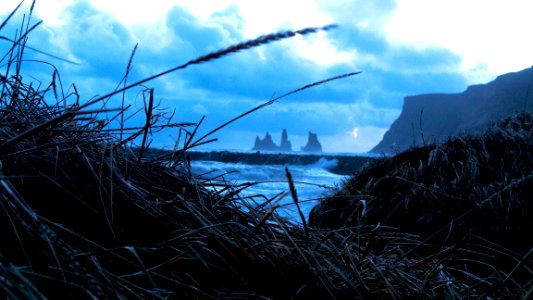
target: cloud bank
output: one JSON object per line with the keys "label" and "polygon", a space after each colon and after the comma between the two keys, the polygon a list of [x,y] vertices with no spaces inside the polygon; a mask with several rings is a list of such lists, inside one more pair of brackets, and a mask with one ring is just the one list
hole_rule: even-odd
{"label": "cloud bank", "polygon": [[[175,112],[175,121],[197,122],[204,114],[207,118],[199,130],[203,133],[272,98],[307,84],[348,72],[363,71],[361,75],[319,86],[288,97],[232,124],[215,135],[220,141],[205,148],[251,150],[255,136],[270,131],[274,137],[286,128],[297,146],[305,143],[307,131],[317,132],[326,152],[366,152],[380,141],[383,134],[400,113],[404,96],[432,92],[459,92],[465,89],[469,78],[463,71],[465,59],[437,42],[423,44],[405,42],[408,38],[386,29],[396,22],[405,8],[394,1],[312,1],[308,14],[320,20],[338,22],[340,29],[306,37],[298,37],[240,53],[207,64],[192,67],[148,83],[146,87],[154,87],[157,101]],[[132,82],[181,64],[191,59],[244,40],[263,27],[251,23],[250,14],[260,15],[252,6],[229,1],[201,15],[193,4],[180,6],[167,1],[160,1],[166,10],[159,15],[154,13],[152,19],[135,22],[126,15],[118,15],[103,3],[86,1],[69,1],[58,15],[32,33],[27,45],[79,63],[72,65],[28,50],[26,58],[49,61],[60,70],[64,85],[75,83],[84,101],[113,90],[123,78],[128,60],[134,47],[138,46],[128,81]],[[24,69],[26,76],[37,74],[45,78],[52,73],[51,67],[27,62]],[[169,129],[155,138],[154,146],[172,147],[178,133]],[[325,24],[304,24],[309,18],[295,18],[294,23],[278,21],[275,30],[299,29],[293,25],[320,26]],[[138,88],[127,93],[127,101],[135,108],[143,108]],[[13,35],[20,24],[20,15],[1,31],[0,35]],[[118,105],[122,97],[114,97],[108,105]],[[0,50],[5,50],[7,43],[1,42]],[[130,122],[144,122],[140,116]],[[45,4],[37,0],[37,6]]]}

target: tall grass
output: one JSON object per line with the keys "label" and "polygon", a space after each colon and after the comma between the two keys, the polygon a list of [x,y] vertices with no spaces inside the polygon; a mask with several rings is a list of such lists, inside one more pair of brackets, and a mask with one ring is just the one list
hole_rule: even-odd
{"label": "tall grass", "polygon": [[[533,259],[531,255],[533,248],[533,165],[533,114],[522,113],[495,124],[483,134],[456,136],[441,144],[432,144],[409,150],[394,156],[375,160],[350,179],[332,196],[313,209],[310,216],[310,224],[317,228],[336,228],[356,226],[360,224],[381,224],[423,236],[425,242],[446,248],[455,248],[451,254],[455,261],[446,266],[453,274],[463,275],[473,282],[488,289],[504,288],[522,295],[533,288]],[[365,215],[359,214],[361,199],[365,201]]]}
{"label": "tall grass", "polygon": [[[196,64],[208,62],[236,52],[294,36],[329,30],[331,26],[270,34],[192,60],[182,65],[128,85],[85,103],[67,100],[78,94],[62,95],[55,71],[49,85],[43,88],[25,82],[19,72],[28,34],[34,27],[27,24],[4,58],[6,73],[0,77],[1,93],[0,100],[0,296],[11,299],[157,299],[180,298],[222,299],[227,298],[295,299],[318,298],[455,298],[494,295],[505,297],[531,293],[526,284],[523,290],[495,289],[455,276],[447,266],[461,248],[454,246],[434,247],[425,243],[416,235],[379,225],[357,226],[338,229],[320,229],[304,227],[279,216],[274,205],[256,206],[239,195],[238,188],[226,184],[216,191],[205,188],[212,182],[191,174],[186,150],[209,141],[208,135],[196,138],[197,123],[169,123],[167,115],[156,113],[153,88],[145,90],[145,125],[138,127],[111,127],[111,121],[128,119],[129,107],[93,109],[94,105],[102,103],[110,97],[164,75]],[[177,149],[172,155],[160,158],[143,155],[149,147],[148,133],[166,127],[175,127],[187,131],[183,148]],[[325,80],[296,89],[294,92],[330,81]],[[299,202],[296,190],[292,188],[295,205]],[[131,148],[140,137],[140,150]],[[529,260],[525,256],[521,263],[529,268]],[[429,249],[423,256],[415,249]],[[111,118],[105,118],[105,113],[114,113]],[[330,80],[354,75],[350,73]]]}

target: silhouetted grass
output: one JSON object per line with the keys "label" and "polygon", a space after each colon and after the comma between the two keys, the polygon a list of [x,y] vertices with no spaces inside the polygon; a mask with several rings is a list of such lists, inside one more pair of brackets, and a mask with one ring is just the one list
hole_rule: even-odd
{"label": "silhouetted grass", "polygon": [[[275,204],[253,205],[239,195],[238,187],[223,185],[215,190],[207,189],[213,182],[191,175],[187,149],[206,142],[208,135],[196,139],[195,134],[199,124],[170,123],[167,116],[155,109],[153,88],[144,90],[146,123],[140,127],[125,127],[129,107],[88,109],[112,96],[173,71],[284,38],[331,28],[326,27],[276,33],[236,45],[193,60],[183,65],[129,85],[85,103],[79,103],[77,93],[64,95],[55,71],[51,83],[43,88],[25,83],[19,71],[26,38],[17,38],[2,62],[8,71],[0,77],[0,234],[0,296],[9,299],[149,299],[198,298],[202,299],[247,298],[273,299],[344,298],[478,298],[489,294],[502,297],[531,294],[531,282],[524,283],[518,291],[511,271],[500,287],[491,290],[471,276],[457,276],[450,266],[462,248],[456,245],[428,246],[417,235],[399,232],[391,227],[373,225],[328,229],[305,228],[277,215]],[[166,127],[177,127],[186,132],[184,146],[163,157],[144,156],[149,146],[148,133]],[[523,187],[528,179],[509,182],[480,205],[492,205],[492,197],[499,201],[500,194]],[[517,274],[530,266],[530,258],[526,255],[515,268]],[[333,80],[357,74],[350,73],[301,87],[294,92]],[[484,257],[488,251],[469,252],[467,257]],[[26,37],[33,27],[28,22],[20,37]],[[295,205],[299,203],[296,190],[291,187]],[[239,118],[273,102],[269,102],[243,114]],[[112,120],[121,120],[118,128],[112,127]],[[140,138],[140,149],[131,147]],[[419,248],[429,249],[422,256]]]}
{"label": "silhouetted grass", "polygon": [[[453,137],[443,144],[433,144],[408,150],[391,157],[385,157],[373,161],[345,183],[333,196],[321,202],[310,214],[310,225],[319,228],[348,228],[361,225],[380,224],[397,228],[401,231],[420,235],[427,243],[439,248],[455,248],[451,256],[455,260],[442,267],[457,275],[462,274],[473,283],[495,293],[501,289],[505,289],[506,297],[523,294],[533,287],[533,258],[531,254],[533,247],[533,157],[533,114],[522,113],[496,124],[482,134]],[[366,213],[361,214],[362,198],[364,202]],[[428,253],[427,247],[420,247],[419,252]]]}

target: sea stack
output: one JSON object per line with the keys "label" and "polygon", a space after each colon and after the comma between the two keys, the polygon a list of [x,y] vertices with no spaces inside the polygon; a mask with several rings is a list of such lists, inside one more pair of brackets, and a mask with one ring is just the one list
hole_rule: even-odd
{"label": "sea stack", "polygon": [[264,138],[260,139],[257,135],[255,141],[254,146],[251,150],[258,151],[283,151],[288,152],[292,151],[292,147],[291,143],[288,138],[288,135],[286,129],[283,130],[281,137],[280,145],[279,146],[273,142],[271,135],[267,132]]}
{"label": "sea stack", "polygon": [[301,151],[306,152],[314,152],[314,153],[318,152],[322,152],[322,147],[319,141],[318,140],[317,134],[310,132],[309,133],[308,140],[306,145],[303,147],[301,147]]}
{"label": "sea stack", "polygon": [[257,136],[253,147],[252,150],[256,150],[275,151],[279,149],[279,148],[273,141],[271,136],[268,132],[264,135],[266,136],[262,139],[261,139]]}
{"label": "sea stack", "polygon": [[292,147],[291,143],[288,139],[288,135],[286,129],[283,129],[282,133],[281,140],[279,148],[280,151],[292,151]]}

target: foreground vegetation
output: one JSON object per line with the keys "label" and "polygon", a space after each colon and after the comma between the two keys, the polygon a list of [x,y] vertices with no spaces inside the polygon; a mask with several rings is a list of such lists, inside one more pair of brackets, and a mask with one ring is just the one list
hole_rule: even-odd
{"label": "foreground vegetation", "polygon": [[[324,229],[308,227],[302,215],[303,225],[281,218],[276,212],[276,199],[244,199],[233,186],[216,184],[190,174],[187,150],[208,140],[208,135],[195,139],[195,124],[168,123],[163,115],[154,113],[154,89],[146,89],[146,125],[136,128],[114,125],[113,120],[126,119],[127,107],[104,108],[109,97],[161,75],[157,75],[85,103],[78,103],[76,94],[62,94],[56,73],[44,88],[25,83],[19,71],[26,35],[32,30],[28,22],[24,33],[16,39],[4,62],[8,70],[0,78],[1,93],[0,100],[0,296],[9,299],[86,299],[250,298],[254,299],[359,298],[485,298],[489,297],[526,298],[533,292],[531,281],[517,280],[515,274],[531,277],[531,257],[509,256],[508,251],[467,250],[459,243],[428,243],[415,234],[376,224],[344,226]],[[177,127],[188,133],[181,147],[162,157],[145,157],[148,134],[163,127]],[[264,36],[190,61],[163,74],[298,34],[309,34],[321,29],[306,29]],[[468,260],[483,261],[488,254],[492,258],[511,257],[514,268],[505,274],[495,269],[498,280],[484,278],[469,267]],[[298,207],[297,193],[291,184],[292,198]],[[462,261],[457,265],[457,253],[461,253]],[[102,108],[94,109],[95,104],[102,104]],[[104,113],[115,113],[110,119]],[[504,190],[513,191],[516,184]]]}
{"label": "foreground vegetation", "polygon": [[[421,236],[426,247],[432,245],[447,253],[447,258],[454,258],[444,266],[454,274],[496,294],[503,293],[508,297],[516,291],[516,295],[530,295],[533,290],[533,191],[533,113],[521,113],[497,123],[482,134],[452,137],[447,142],[414,148],[395,155],[374,160],[344,183],[336,193],[312,209],[309,220],[310,226],[317,228],[350,228],[372,224],[389,226]],[[421,254],[429,250],[419,250]]]}

